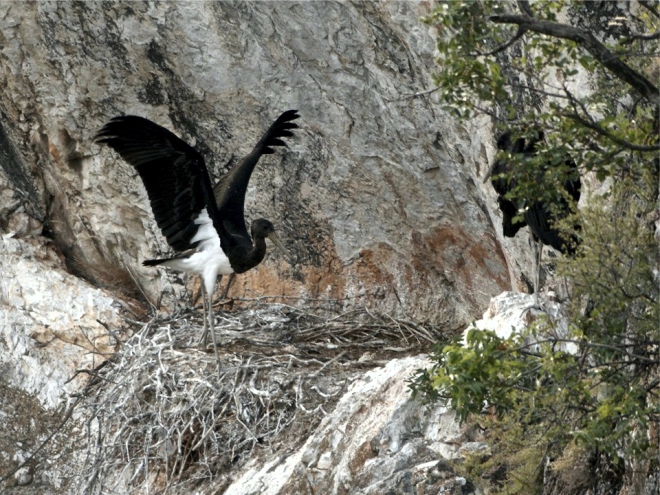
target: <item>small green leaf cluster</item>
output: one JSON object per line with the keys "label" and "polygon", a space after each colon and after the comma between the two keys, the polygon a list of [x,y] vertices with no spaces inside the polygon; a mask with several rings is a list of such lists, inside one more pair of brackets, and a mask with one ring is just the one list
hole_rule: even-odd
{"label": "small green leaf cluster", "polygon": [[[509,392],[516,387],[526,386],[526,378],[523,374],[528,363],[510,350],[520,344],[513,339],[502,340],[493,332],[473,328],[468,331],[465,344],[458,339],[443,346],[436,345],[433,357],[434,365],[430,372],[426,370],[413,386],[414,391],[442,391],[444,397],[449,398],[459,420],[464,423],[470,414],[479,413],[492,404],[499,410],[505,411],[511,409],[515,400]],[[438,398],[431,394],[430,398]]]}
{"label": "small green leaf cluster", "polygon": [[[425,20],[439,31],[437,46],[440,56],[440,71],[435,78],[444,104],[444,109],[459,118],[469,118],[473,113],[473,104],[477,101],[491,101],[508,97],[504,87],[504,80],[499,64],[474,55],[482,51],[487,51],[496,43],[512,35],[511,28],[493,28],[487,20],[488,13],[500,12],[500,1],[464,2],[459,5],[451,1],[441,2],[432,16]],[[456,26],[461,26],[461,35],[456,37]],[[451,60],[450,64],[444,64],[444,60]]]}

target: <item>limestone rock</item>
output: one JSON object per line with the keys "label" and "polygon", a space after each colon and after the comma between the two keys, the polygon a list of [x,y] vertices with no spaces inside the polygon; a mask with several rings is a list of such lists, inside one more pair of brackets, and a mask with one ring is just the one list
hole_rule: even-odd
{"label": "limestone rock", "polygon": [[[189,307],[192,278],[140,266],[143,259],[165,255],[168,249],[153,220],[145,192],[133,169],[108,150],[93,143],[94,134],[110,118],[121,113],[141,114],[171,129],[200,150],[216,179],[247,152],[278,113],[293,107],[301,111],[301,128],[287,150],[264,158],[251,180],[246,210],[250,219],[264,216],[273,220],[291,255],[285,258],[272,253],[260,267],[236,279],[232,296],[288,296],[287,303],[304,304],[311,299],[338,299],[338,304],[370,307],[460,329],[498,293],[521,286],[522,272],[532,265],[525,238],[503,240],[493,190],[481,180],[494,155],[489,128],[484,122],[458,126],[434,103],[432,74],[435,70],[433,33],[418,20],[433,7],[426,1],[403,2],[0,2],[0,212],[0,372],[0,390],[31,393],[45,411],[54,411],[84,382],[81,376],[69,382],[77,370],[93,367],[115,350],[122,331],[121,307],[138,311],[129,301],[139,297],[173,310],[178,303]],[[444,408],[429,408],[410,401],[405,381],[424,359],[409,357],[364,374],[302,447],[286,459],[252,459],[234,482],[233,493],[301,493],[295,489],[312,483],[326,494],[352,487],[360,493],[378,493],[385,479],[405,490],[414,485],[424,493],[468,486],[439,460],[457,456],[462,433]],[[32,481],[47,479],[50,492],[63,491],[75,465],[64,475],[55,458],[52,466],[39,466]],[[36,438],[29,446],[1,446],[3,464],[21,463],[38,442]],[[19,408],[0,402],[9,417],[21,417],[20,435],[33,427]]]}
{"label": "limestone rock", "polygon": [[54,409],[85,381],[81,378],[69,381],[79,369],[93,368],[116,350],[116,341],[104,326],[121,328],[120,310],[121,304],[103,291],[64,271],[52,247],[46,243],[17,239],[5,234],[0,240],[0,258],[3,269],[0,298],[0,368],[4,384],[21,389],[37,397],[45,409]]}
{"label": "limestone rock", "polygon": [[361,495],[387,493],[405,494],[409,493],[432,494],[444,489],[446,493],[473,493],[452,491],[469,483],[455,474],[453,470],[435,451],[441,442],[455,442],[463,436],[450,413],[441,406],[425,406],[411,398],[405,382],[417,369],[429,365],[423,356],[393,360],[383,367],[372,370],[354,382],[337,404],[303,445],[284,458],[279,455],[249,462],[226,490],[224,494],[295,494],[308,492],[329,494],[352,493]]}
{"label": "limestone rock", "polygon": [[237,279],[232,296],[256,295],[335,298],[460,328],[496,294],[519,284],[520,268],[505,251],[491,193],[480,181],[493,155],[488,126],[477,123],[473,129],[456,124],[433,103],[434,35],[419,20],[432,6],[419,2],[347,2],[71,3],[67,2],[3,3],[0,7],[0,83],[4,89],[0,135],[5,180],[15,191],[6,207],[12,228],[21,234],[33,231],[14,205],[19,199],[26,213],[39,221],[64,255],[69,269],[101,286],[139,298],[143,290],[154,303],[164,292],[166,305],[174,305],[182,290],[180,276],[141,267],[140,260],[162,255],[167,249],[150,212],[145,192],[134,171],[109,150],[92,143],[96,131],[111,117],[123,112],[146,116],[169,128],[199,148],[216,178],[248,151],[272,120],[283,110],[297,108],[302,116],[300,128],[287,151],[263,159],[251,182],[246,210],[250,219],[262,216],[273,220],[291,254],[289,258],[271,254],[263,265]]}
{"label": "limestone rock", "polygon": [[[71,433],[77,429],[71,421],[59,430],[66,412],[73,401],[72,395],[80,392],[89,375],[85,373],[102,363],[118,349],[118,338],[124,338],[122,314],[131,306],[65,271],[52,243],[42,238],[20,239],[6,233],[0,239],[0,418],[4,426],[0,441],[0,478],[24,462],[29,461],[8,479],[8,485],[29,486],[23,494],[59,493],[64,480],[71,479],[77,466],[62,462],[62,452],[80,449],[79,436]],[[46,460],[41,462],[35,476],[34,463],[29,460],[37,447],[54,435],[41,452]],[[0,483],[0,492],[7,493],[5,487]]]}
{"label": "limestone rock", "polygon": [[[509,338],[512,334],[519,334],[523,332],[535,321],[541,316],[547,318],[553,323],[552,336],[559,339],[571,339],[565,306],[556,300],[556,296],[551,290],[540,294],[540,306],[536,304],[535,296],[521,293],[505,292],[493,298],[487,310],[481,319],[476,321],[465,330],[464,337],[472,328],[492,330],[499,337],[503,339]],[[557,349],[574,354],[578,351],[577,345],[571,342],[558,342]],[[529,349],[536,349],[533,344]]]}

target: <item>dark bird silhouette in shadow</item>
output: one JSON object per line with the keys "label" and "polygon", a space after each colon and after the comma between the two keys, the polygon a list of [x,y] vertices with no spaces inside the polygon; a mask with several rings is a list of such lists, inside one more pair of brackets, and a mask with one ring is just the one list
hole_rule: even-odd
{"label": "dark bird silhouette in shadow", "polygon": [[209,330],[212,335],[216,357],[218,356],[211,299],[218,276],[245,272],[261,263],[266,254],[266,237],[284,250],[271,221],[261,218],[254,220],[248,233],[244,212],[245,195],[251,175],[261,155],[275,153],[275,147],[286,146],[282,138],[292,137],[299,115],[295,109],[283,113],[276,119],[249,154],[226,174],[214,188],[202,155],[170,131],[147,119],[136,116],[119,116],[110,120],[97,134],[96,141],[111,147],[128,163],[136,169],[146,189],[155,219],[168,244],[177,254],[171,258],[147,260],[142,263],[146,266],[162,266],[176,270],[199,275],[202,280],[204,315],[204,330],[200,344],[206,349]]}
{"label": "dark bird silhouette in shadow", "polygon": [[[555,225],[557,221],[567,217],[571,212],[571,206],[567,198],[559,194],[552,203],[534,198],[511,199],[509,193],[517,187],[518,183],[515,177],[513,164],[507,157],[496,159],[483,182],[489,179],[498,195],[497,199],[502,215],[503,234],[507,237],[514,237],[521,228],[529,226],[536,247],[535,260],[534,291],[537,304],[540,281],[541,260],[542,248],[544,244],[552,247],[565,255],[573,255],[579,242],[578,236],[574,233],[567,240]],[[523,160],[533,158],[537,153],[537,146],[543,139],[543,132],[537,132],[535,136],[528,138],[519,137],[514,140],[512,131],[506,131],[497,138],[497,147],[499,151],[521,156]],[[561,187],[576,204],[580,199],[581,182],[577,165],[568,155],[563,164],[566,168],[566,174]],[[549,162],[538,170],[538,180],[543,181],[544,174],[553,164]],[[576,233],[579,229],[579,225],[575,225]]]}

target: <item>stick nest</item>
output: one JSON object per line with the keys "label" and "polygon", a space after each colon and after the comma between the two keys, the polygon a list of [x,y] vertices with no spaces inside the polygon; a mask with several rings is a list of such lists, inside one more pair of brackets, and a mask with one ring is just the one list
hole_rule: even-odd
{"label": "stick nest", "polygon": [[81,404],[88,427],[87,454],[80,480],[80,493],[191,493],[202,484],[212,484],[216,493],[231,482],[231,470],[241,467],[250,457],[300,445],[335,404],[352,381],[366,369],[381,365],[391,358],[425,350],[440,337],[439,329],[361,309],[341,312],[326,308],[302,309],[280,304],[258,303],[239,312],[219,314],[216,318],[216,333],[221,361],[219,370],[211,345],[206,353],[199,349],[197,342],[201,333],[201,314],[187,311],[166,319],[156,317],[145,325],[97,372],[85,391]]}

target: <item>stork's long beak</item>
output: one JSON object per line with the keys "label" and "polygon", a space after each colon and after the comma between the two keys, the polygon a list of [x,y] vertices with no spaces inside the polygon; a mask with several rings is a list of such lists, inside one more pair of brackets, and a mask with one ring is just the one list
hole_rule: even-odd
{"label": "stork's long beak", "polygon": [[289,254],[287,250],[281,241],[277,233],[276,232],[272,232],[267,236],[279,250],[281,250],[283,254],[287,255]]}

